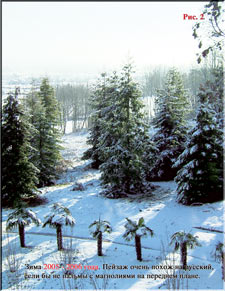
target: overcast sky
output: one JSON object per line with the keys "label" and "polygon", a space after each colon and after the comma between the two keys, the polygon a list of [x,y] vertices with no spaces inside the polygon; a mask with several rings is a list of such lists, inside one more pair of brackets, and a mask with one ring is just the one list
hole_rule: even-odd
{"label": "overcast sky", "polygon": [[120,65],[124,63],[128,55],[132,56],[137,69],[141,70],[156,65],[185,67],[192,64],[196,66],[197,41],[192,38],[192,27],[196,21],[183,19],[183,14],[195,15],[199,18],[206,2],[195,2],[32,2],[2,2],[3,28],[2,27],[3,73],[18,73],[36,75],[70,75],[81,73],[88,74],[99,73],[105,70],[118,69]]}

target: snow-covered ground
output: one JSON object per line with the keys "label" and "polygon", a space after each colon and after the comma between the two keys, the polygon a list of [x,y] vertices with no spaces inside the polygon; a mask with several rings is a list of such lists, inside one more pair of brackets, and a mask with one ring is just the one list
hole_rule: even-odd
{"label": "snow-covered ground", "polygon": [[[159,182],[154,184],[159,186],[154,192],[152,197],[131,199],[109,199],[101,196],[100,175],[99,171],[89,169],[87,161],[81,161],[80,157],[87,148],[86,142],[87,132],[65,134],[63,138],[64,149],[62,152],[66,160],[72,160],[71,165],[67,172],[62,175],[55,186],[42,188],[42,195],[48,199],[48,204],[31,208],[42,221],[54,202],[59,202],[69,208],[76,221],[76,226],[71,230],[68,226],[63,229],[63,246],[71,251],[57,251],[56,233],[54,229],[38,227],[31,225],[25,228],[26,233],[25,237],[27,248],[20,248],[18,233],[5,233],[6,220],[10,210],[2,210],[2,289],[15,290],[60,290],[104,290],[111,289],[134,290],[152,290],[165,289],[176,290],[180,289],[187,290],[223,290],[223,283],[221,277],[221,264],[215,261],[211,254],[217,242],[223,240],[223,221],[224,203],[220,202],[201,206],[186,207],[176,203],[176,184],[172,182]],[[197,236],[202,246],[188,251],[188,265],[191,269],[185,272],[174,268],[180,264],[180,257],[179,252],[173,254],[173,247],[169,245],[171,235],[178,231],[185,231]],[[142,238],[142,262],[137,261],[135,252],[134,241],[126,242],[123,237],[125,230],[126,217],[136,221],[141,217],[145,219],[145,224],[154,231],[154,237]],[[103,235],[103,250],[104,256],[97,257],[97,242],[91,238],[88,226],[100,217],[110,222],[113,229],[112,233]],[[75,182],[82,183],[84,191],[72,191]],[[10,272],[7,262],[11,260],[11,266],[15,257],[16,272]],[[65,268],[69,265],[74,268],[83,268],[68,271],[70,278],[63,278],[66,272]],[[221,232],[202,230],[194,227],[200,227],[217,230]],[[181,279],[179,274],[188,275],[194,275],[194,277]],[[16,256],[8,255],[15,250]]]}

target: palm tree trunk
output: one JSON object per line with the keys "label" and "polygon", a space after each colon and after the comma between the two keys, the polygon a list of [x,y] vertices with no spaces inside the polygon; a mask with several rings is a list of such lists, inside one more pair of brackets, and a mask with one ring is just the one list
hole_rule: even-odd
{"label": "palm tree trunk", "polygon": [[187,266],[187,246],[186,242],[182,242],[184,243],[181,243],[181,256],[182,268],[186,270]]}
{"label": "palm tree trunk", "polygon": [[62,242],[62,230],[61,225],[58,225],[57,228],[57,240],[58,250],[62,250],[63,249]]}
{"label": "palm tree trunk", "polygon": [[137,260],[142,261],[141,246],[141,237],[139,235],[135,235],[135,243],[137,258]]}
{"label": "palm tree trunk", "polygon": [[98,237],[97,243],[98,251],[98,256],[102,256],[103,255],[102,252],[102,233],[100,230]]}
{"label": "palm tree trunk", "polygon": [[225,254],[223,251],[222,253],[222,263],[221,261],[222,265],[222,278],[225,283]]}
{"label": "palm tree trunk", "polygon": [[20,243],[21,247],[25,247],[25,238],[24,225],[20,225],[19,223],[19,231]]}

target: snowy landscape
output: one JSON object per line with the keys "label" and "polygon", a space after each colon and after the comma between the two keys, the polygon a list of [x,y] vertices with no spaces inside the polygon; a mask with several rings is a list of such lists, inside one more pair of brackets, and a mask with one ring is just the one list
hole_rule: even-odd
{"label": "snowy landscape", "polygon": [[224,209],[224,33],[223,27],[225,8],[224,1],[192,2],[121,2],[74,2],[60,1],[55,3],[30,1],[20,2],[4,1],[2,23],[3,29],[1,143],[2,268],[1,290],[170,290],[224,290],[225,278]]}
{"label": "snowy landscape", "polygon": [[[87,148],[86,141],[88,133],[84,131],[77,133],[68,133],[63,136],[63,157],[72,162],[67,172],[62,175],[55,186],[41,188],[42,196],[48,198],[48,203],[44,205],[30,208],[36,213],[38,218],[42,220],[49,211],[51,205],[56,202],[68,207],[76,221],[74,228],[63,227],[63,245],[68,251],[57,251],[56,233],[54,229],[38,227],[31,225],[25,228],[25,237],[27,248],[20,248],[18,231],[6,233],[5,228],[8,215],[11,211],[4,209],[2,213],[3,228],[2,232],[2,288],[8,290],[43,290],[57,289],[72,290],[76,289],[87,290],[102,290],[113,289],[136,290],[156,290],[161,289],[176,290],[180,289],[189,290],[208,290],[223,290],[223,283],[221,276],[221,265],[212,256],[216,243],[223,240],[223,216],[224,202],[189,207],[176,203],[176,182],[155,182],[156,188],[151,197],[144,197],[113,199],[109,199],[100,195],[101,189],[99,178],[100,174],[98,170],[89,169],[88,161],[82,161],[81,156]],[[173,247],[169,245],[171,235],[178,231],[185,231],[197,235],[201,246],[188,251],[188,262],[189,270],[185,271],[174,268],[180,265],[180,252],[173,252]],[[135,221],[143,217],[146,225],[154,231],[154,237],[142,238],[142,251],[143,261],[137,261],[135,252],[134,241],[126,242],[123,237],[127,217]],[[100,217],[110,222],[112,227],[112,233],[103,235],[103,257],[97,256],[97,242],[91,237],[88,226]],[[15,272],[10,272],[8,262],[13,260],[13,252],[16,268]],[[65,270],[68,264],[76,267],[80,264],[83,269]],[[76,183],[81,183],[83,187],[82,191],[73,189]],[[180,278],[181,274],[190,276],[188,278]]]}

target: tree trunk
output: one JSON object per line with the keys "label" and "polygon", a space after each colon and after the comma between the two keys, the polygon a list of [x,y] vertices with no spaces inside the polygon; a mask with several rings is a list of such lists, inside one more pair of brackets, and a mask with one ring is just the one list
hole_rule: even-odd
{"label": "tree trunk", "polygon": [[125,193],[129,194],[130,192],[130,185],[131,183],[130,178],[131,177],[127,176],[125,182],[124,181],[125,188],[124,186],[125,190]]}
{"label": "tree trunk", "polygon": [[20,243],[21,247],[25,247],[25,236],[24,229],[24,225],[19,225],[19,231]]}
{"label": "tree trunk", "polygon": [[[126,109],[126,129],[127,145],[127,149],[129,153],[131,151],[130,146],[130,140],[129,136],[130,132],[130,95],[129,92],[127,96],[124,96],[127,98]],[[130,162],[128,158],[127,163],[127,169],[128,175],[126,176],[125,187],[125,192],[129,194],[130,192],[130,187],[131,181],[130,177],[129,162]],[[127,85],[125,86],[129,86],[130,78],[130,71],[128,77],[127,81]]]}
{"label": "tree trunk", "polygon": [[103,255],[102,252],[102,233],[100,230],[98,237],[97,243],[98,251],[98,256],[102,256]]}
{"label": "tree trunk", "polygon": [[222,279],[225,283],[225,254],[223,251],[222,253],[222,259],[221,263],[222,265]]}
{"label": "tree trunk", "polygon": [[137,260],[142,261],[141,246],[141,237],[139,235],[135,235],[135,243],[137,258]]}
{"label": "tree trunk", "polygon": [[66,130],[67,116],[66,108],[64,108],[63,111],[63,134],[65,134]]}
{"label": "tree trunk", "polygon": [[64,120],[63,125],[63,134],[67,133],[66,132],[66,126],[67,122],[68,121]]}
{"label": "tree trunk", "polygon": [[186,242],[182,242],[184,243],[181,243],[181,256],[182,268],[186,270],[187,266],[187,246]]}
{"label": "tree trunk", "polygon": [[58,250],[62,250],[63,249],[62,242],[62,229],[61,225],[58,225],[57,228],[57,240]]}

